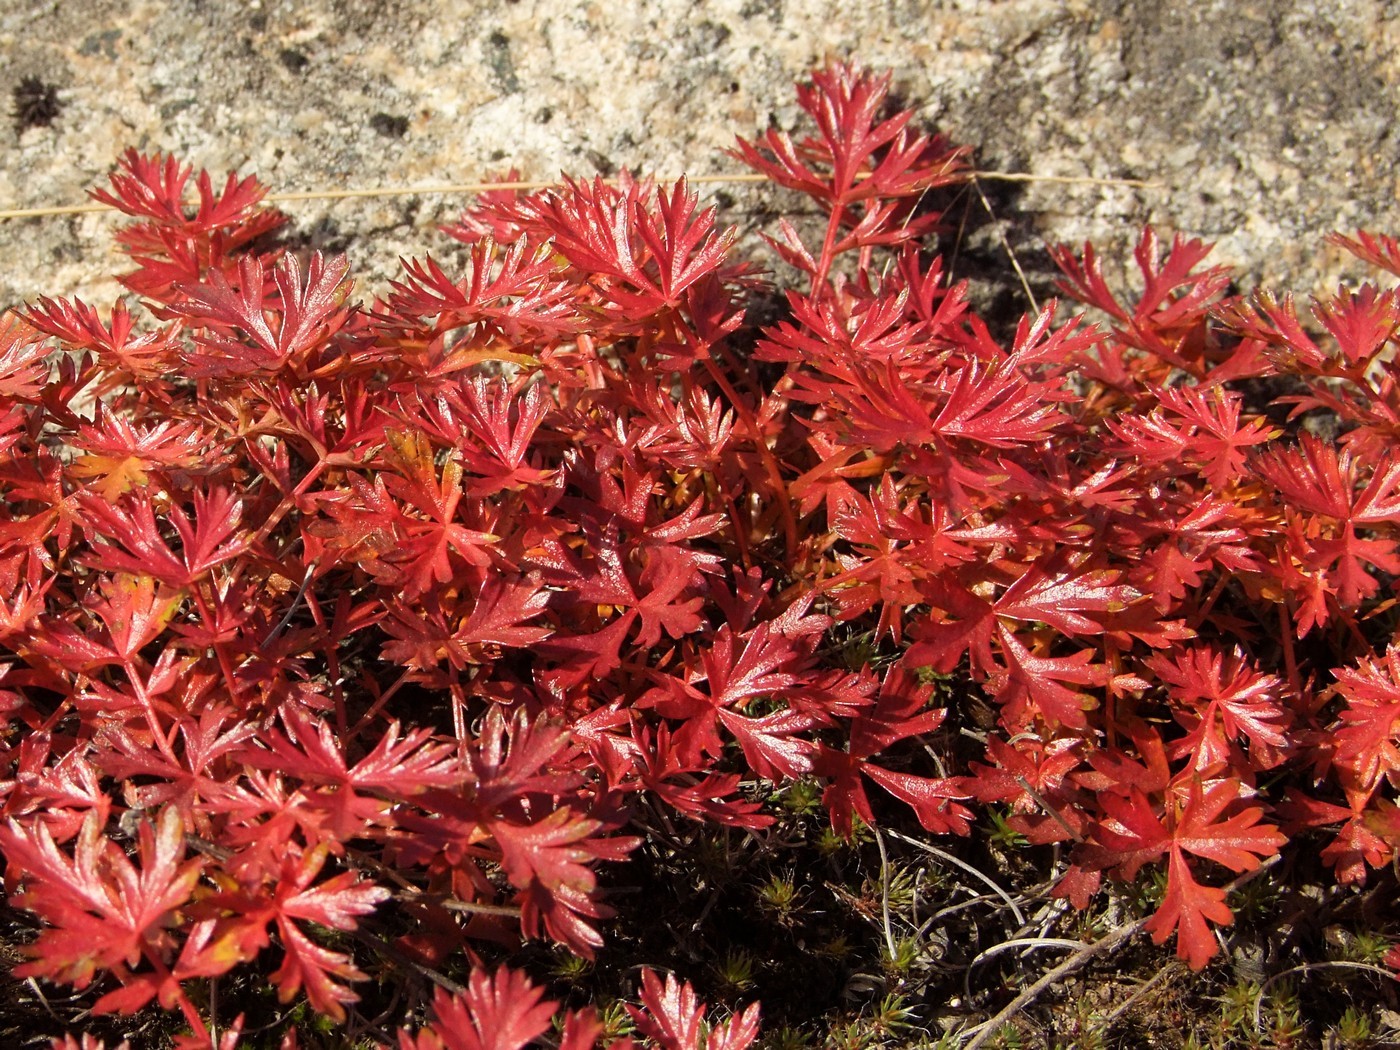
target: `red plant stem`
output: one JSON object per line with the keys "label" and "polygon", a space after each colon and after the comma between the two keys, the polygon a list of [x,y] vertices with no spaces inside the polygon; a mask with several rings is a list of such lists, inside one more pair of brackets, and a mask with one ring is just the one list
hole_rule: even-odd
{"label": "red plant stem", "polygon": [[835,257],[835,249],[842,219],[845,215],[846,205],[837,200],[833,205],[828,221],[821,252],[818,260],[817,269],[813,274],[810,295],[815,300],[819,298],[819,289],[824,291],[828,286],[828,276]]}
{"label": "red plant stem", "polygon": [[[336,726],[338,736],[343,737],[347,726],[347,716],[338,650],[338,638],[332,640],[324,615],[319,603],[308,589],[305,595],[306,604],[318,629],[322,630],[328,642],[320,650],[326,661],[326,673],[335,707]],[[308,568],[308,575],[314,566],[314,561],[313,566]]]}
{"label": "red plant stem", "polygon": [[774,493],[782,523],[786,548],[786,563],[790,565],[795,557],[798,545],[796,521],[792,512],[791,500],[777,458],[768,446],[754,413],[740,397],[712,359],[706,357],[705,362],[707,370],[746,425],[764,466]]}
{"label": "red plant stem", "polygon": [[286,494],[259,528],[250,541],[253,546],[264,541],[287,513],[327,467],[329,463],[326,455],[322,454],[318,460],[307,472],[291,493]]}
{"label": "red plant stem", "polygon": [[[212,1042],[211,1035],[198,1010],[185,994],[182,986],[177,984],[177,1001],[181,1011],[191,1028],[195,1038]],[[172,976],[170,970],[161,960],[157,952],[145,951],[145,956],[162,979],[160,983],[163,987]]]}
{"label": "red plant stem", "polygon": [[1280,630],[1280,640],[1284,655],[1286,672],[1290,689],[1295,697],[1301,698],[1301,684],[1293,642],[1294,628],[1286,601],[1277,605]]}
{"label": "red plant stem", "polygon": [[454,734],[458,742],[458,752],[460,758],[465,765],[468,754],[468,739],[465,716],[466,699],[458,677],[457,669],[453,667],[450,671],[450,678],[449,689],[452,700],[452,713]]}
{"label": "red plant stem", "polygon": [[[235,669],[230,661],[228,653],[223,643],[216,641],[211,647],[219,664],[230,698],[240,707],[244,706],[241,698]],[[198,586],[194,585],[190,590],[191,598],[195,604],[198,615],[205,624],[211,623],[213,619],[208,605]]]}
{"label": "red plant stem", "polygon": [[374,703],[356,724],[345,741],[347,744],[355,739],[383,709],[388,702],[409,679],[412,673],[411,669],[405,668],[396,680],[376,699]]}
{"label": "red plant stem", "polygon": [[166,734],[155,714],[151,701],[141,677],[130,658],[122,662],[123,669],[136,694],[153,737],[164,758],[175,768],[179,768],[179,762],[174,752],[171,740],[167,738]]}
{"label": "red plant stem", "polygon": [[1222,573],[1218,578],[1207,598],[1191,619],[1192,628],[1198,628],[1204,623],[1231,579],[1228,574]]}

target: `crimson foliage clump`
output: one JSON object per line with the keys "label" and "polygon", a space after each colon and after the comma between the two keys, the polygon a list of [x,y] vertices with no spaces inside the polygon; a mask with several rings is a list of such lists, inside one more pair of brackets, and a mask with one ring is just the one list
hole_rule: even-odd
{"label": "crimson foliage clump", "polygon": [[[798,91],[816,130],[798,141],[773,130],[733,152],[821,217],[810,230],[781,220],[768,243],[795,273],[781,321],[755,332],[744,305],[768,285],[683,181],[568,181],[551,191],[487,193],[445,232],[467,246],[462,267],[412,260],[385,299],[355,305],[345,261],[290,253],[269,237],[284,221],[253,177],[215,182],[170,158],[127,153],[99,198],[136,219],[118,235],[147,318],[54,297],[7,316],[0,331],[0,643],[5,649],[2,850],[13,902],[43,921],[19,975],[103,990],[94,1011],[132,1013],[153,1002],[184,1012],[188,1046],[210,1046],[203,985],[249,969],[329,1019],[344,1020],[359,981],[467,952],[471,974],[402,1047],[519,1047],[545,1032],[557,1008],[520,971],[481,964],[475,945],[543,938],[588,957],[607,935],[597,871],[628,856],[646,832],[637,811],[758,831],[773,823],[764,785],[815,780],[833,830],[845,836],[904,805],[927,833],[967,835],[977,804],[1006,806],[1012,831],[1068,849],[1056,891],[1084,908],[1102,882],[1165,871],[1165,891],[1147,929],[1199,969],[1232,919],[1223,882],[1256,868],[1302,829],[1326,828],[1325,862],[1349,885],[1392,860],[1399,835],[1400,665],[1393,575],[1400,571],[1400,403],[1396,291],[1366,284],[1315,304],[1306,323],[1290,298],[1236,297],[1200,242],[1144,234],[1135,256],[1144,287],[1127,299],[1107,286],[1092,248],[1054,250],[1065,293],[1108,316],[1102,328],[1045,307],[1000,342],[943,272],[928,193],[967,178],[966,154],[882,111],[889,78],[834,64]],[[631,1024],[645,1046],[741,1050],[755,1037],[756,1006],[709,1030],[692,988],[645,970]],[[974,761],[919,749],[949,713],[933,704],[935,681],[953,674],[984,692],[996,712]],[[1367,262],[1400,275],[1400,243],[1367,233],[1337,241]],[[568,1050],[594,1046],[603,1026],[588,1009],[558,1017]],[[1246,405],[1263,378],[1294,383],[1276,424]],[[362,923],[393,911],[414,931],[367,949]]]}

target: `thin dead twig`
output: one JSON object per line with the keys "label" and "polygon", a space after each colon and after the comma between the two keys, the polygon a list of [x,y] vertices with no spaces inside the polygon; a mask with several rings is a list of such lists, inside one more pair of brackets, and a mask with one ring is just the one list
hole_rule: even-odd
{"label": "thin dead twig", "polygon": [[1110,952],[1142,930],[1150,919],[1145,917],[1131,923],[1118,927],[1103,938],[1086,946],[1079,952],[1052,969],[1023,991],[996,1015],[963,1034],[976,1036],[963,1050],[978,1050],[1008,1021],[1036,999],[1043,992],[1099,956]]}
{"label": "thin dead twig", "polygon": [[1027,277],[1010,243],[988,198],[979,181],[980,173],[973,172],[969,177],[969,182],[979,198],[996,231],[996,235],[1016,274],[1029,303],[1036,314],[1040,312],[1039,303],[1031,288]]}
{"label": "thin dead twig", "polygon": [[965,999],[971,997],[971,976],[975,968],[984,961],[1001,953],[1023,947],[1026,951],[1049,948],[1081,950],[1085,947],[1083,941],[1064,938],[1034,937],[1036,938],[1015,938],[998,943],[982,951],[969,962],[964,973],[963,995]]}
{"label": "thin dead twig", "polygon": [[964,870],[992,889],[1010,909],[1019,924],[1024,926],[1026,919],[1018,905],[1008,892],[987,875],[974,866],[943,850],[891,829],[888,833],[893,837],[919,848]]}
{"label": "thin dead twig", "polygon": [[1165,966],[1149,979],[1143,982],[1120,1004],[1100,1021],[1093,1031],[1104,1034],[1111,1030],[1114,1024],[1122,1017],[1144,996],[1155,987],[1170,978],[1174,978],[1182,973],[1181,967]]}
{"label": "thin dead twig", "polygon": [[894,959],[897,953],[891,923],[889,892],[892,873],[883,837],[878,829],[873,828],[881,860],[881,890],[882,924],[890,960]]}
{"label": "thin dead twig", "polygon": [[[1088,945],[1081,951],[1047,973],[1022,992],[996,1015],[961,1034],[976,1037],[963,1050],[979,1050],[995,1033],[999,1028],[1036,999],[1039,995],[1095,958],[1112,951],[1146,927],[1151,917],[1145,917],[1116,928],[1104,937]],[[1277,854],[1265,861],[1258,867],[1237,877],[1222,888],[1227,895],[1272,868],[1280,859],[1281,855]]]}

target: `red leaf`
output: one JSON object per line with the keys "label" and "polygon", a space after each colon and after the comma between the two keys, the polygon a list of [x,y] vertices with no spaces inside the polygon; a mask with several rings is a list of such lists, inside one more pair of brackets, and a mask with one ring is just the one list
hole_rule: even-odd
{"label": "red leaf", "polygon": [[246,747],[237,754],[240,761],[253,767],[278,770],[301,782],[303,803],[312,810],[323,810],[330,819],[324,826],[334,850],[340,843],[361,836],[369,825],[381,822],[392,807],[388,799],[409,799],[429,789],[459,782],[463,775],[455,770],[451,745],[432,743],[429,729],[412,730],[401,741],[399,724],[392,722],[372,750],[352,767],[347,767],[344,751],[328,722],[317,722],[288,704],[282,711],[286,732],[269,729],[258,736],[258,747]]}
{"label": "red leaf", "polygon": [[1174,849],[1170,856],[1166,892],[1161,903],[1145,927],[1156,944],[1162,944],[1176,931],[1179,958],[1187,961],[1193,970],[1202,970],[1219,949],[1210,924],[1227,925],[1233,923],[1233,916],[1226,903],[1224,890],[1197,883],[1183,853]]}
{"label": "red leaf", "polygon": [[[203,866],[200,859],[184,861],[184,829],[179,814],[171,807],[162,812],[155,828],[143,822],[138,837],[139,868],[104,834],[95,812],[84,821],[71,858],[59,850],[45,825],[22,826],[13,821],[0,830],[0,842],[12,877],[23,876],[25,887],[19,901],[50,924],[33,946],[34,960],[15,969],[18,976],[43,976],[85,989],[99,970],[129,971],[145,960],[160,968],[174,955],[174,941],[169,931],[173,914],[189,901]],[[155,993],[120,1002],[123,1009],[137,1010]]]}
{"label": "red leaf", "polygon": [[760,804],[746,800],[739,793],[740,775],[708,772],[709,762],[686,763],[673,745],[669,728],[663,724],[653,735],[642,726],[633,729],[638,777],[647,789],[681,812],[697,819],[755,829],[771,826],[773,817],[762,814]]}
{"label": "red leaf", "polygon": [[664,984],[651,969],[644,968],[642,972],[641,1009],[629,1006],[628,1010],[641,1033],[659,1044],[661,1050],[695,1050],[700,1044],[703,1017],[707,1007],[699,1002],[691,985],[679,983],[673,974],[667,973]]}
{"label": "red leaf", "polygon": [[[405,280],[392,282],[393,291],[385,304],[389,308],[376,314],[375,321],[393,334],[417,335],[426,318],[428,331],[436,336],[454,329],[473,329],[474,336],[449,350],[444,362],[433,369],[438,375],[450,369],[442,367],[447,361],[469,367],[489,358],[493,341],[521,345],[568,334],[576,329],[576,314],[571,308],[573,291],[560,277],[560,265],[550,247],[540,246],[527,258],[528,244],[521,239],[502,255],[495,241],[487,236],[472,246],[467,276],[455,282],[431,258],[404,262]],[[495,351],[503,359],[510,359],[510,350]]]}
{"label": "red leaf", "polygon": [[962,150],[948,150],[941,141],[907,131],[911,113],[904,111],[881,121],[881,109],[889,88],[890,74],[874,75],[853,64],[834,63],[812,75],[812,83],[798,88],[798,103],[816,123],[820,133],[795,145],[786,133],[770,129],[756,144],[740,138],[734,155],[781,185],[804,192],[820,200],[843,205],[871,197],[913,195],[940,184],[956,181],[965,165]]}
{"label": "red leaf", "polygon": [[960,835],[967,834],[973,814],[968,808],[952,800],[969,797],[960,778],[928,778],[890,770],[866,762],[861,768],[864,773],[896,797],[910,805],[925,830],[938,834],[954,833]]}
{"label": "red leaf", "polygon": [[584,907],[596,885],[596,876],[589,865],[597,859],[596,835],[602,824],[565,809],[559,809],[531,824],[491,820],[486,825],[499,847],[506,876],[521,892],[522,928],[528,936],[538,936],[542,929],[555,939],[586,956],[603,943],[600,935],[579,917],[605,914],[598,907]]}
{"label": "red leaf", "polygon": [[1250,760],[1256,769],[1273,768],[1282,760],[1281,752],[1289,746],[1283,731],[1291,721],[1291,714],[1278,699],[1283,683],[1275,676],[1257,673],[1238,649],[1229,655],[1209,648],[1196,647],[1150,657],[1145,664],[1168,686],[1174,705],[1173,715],[1188,731],[1187,736],[1173,743],[1169,753],[1172,758],[1192,755],[1191,767],[1199,772],[1218,767],[1240,754],[1238,744],[1247,739],[1250,745]]}
{"label": "red leaf", "polygon": [[1078,573],[1072,566],[1060,564],[1059,558],[1037,565],[1016,580],[997,600],[995,614],[1024,622],[1043,622],[1070,636],[1102,633],[1103,626],[1087,614],[1101,614],[1122,608],[1136,596],[1130,588],[1117,584],[1118,574],[1111,570],[1092,570]]}
{"label": "red leaf", "polygon": [[367,976],[355,967],[348,955],[327,948],[311,940],[301,928],[290,922],[279,923],[280,940],[284,955],[283,962],[269,979],[278,989],[279,1001],[287,1003],[303,988],[312,1008],[336,1021],[345,1020],[345,1005],[359,1001],[359,997],[344,982],[362,980]]}
{"label": "red leaf", "polygon": [[1006,725],[1018,727],[1029,723],[1037,715],[1051,723],[1082,730],[1088,726],[1087,713],[1098,706],[1098,700],[1090,695],[1067,687],[1064,683],[1080,685],[1104,685],[1107,680],[1107,672],[1103,665],[1094,662],[1095,650],[1082,649],[1063,657],[1042,656],[1032,652],[1016,634],[1000,624],[997,631],[1006,668],[995,670],[989,678],[989,685],[1002,709]]}
{"label": "red leaf", "polygon": [[91,197],[129,215],[150,218],[159,223],[205,229],[236,225],[249,220],[266,192],[252,175],[240,180],[230,171],[223,190],[216,195],[208,172],[201,171],[196,180],[199,201],[194,217],[187,216],[185,210],[185,187],[192,172],[191,167],[181,165],[174,156],[158,154],[144,155],[129,148],[120,159],[117,170],[109,176],[113,191],[92,190]]}
{"label": "red leaf", "polygon": [[350,290],[347,261],[341,256],[328,264],[320,253],[313,254],[304,283],[296,257],[284,256],[272,274],[279,300],[274,304],[265,303],[264,265],[256,255],[244,255],[239,262],[239,286],[236,290],[219,270],[211,270],[206,285],[188,285],[183,289],[188,301],[175,309],[214,331],[240,332],[244,339],[208,335],[199,339],[200,352],[189,360],[190,368],[199,376],[239,376],[275,371],[288,366],[301,370],[312,351],[321,349],[349,317],[350,310],[342,305]]}
{"label": "red leaf", "polygon": [[799,777],[812,770],[813,742],[798,735],[818,724],[811,715],[792,710],[776,711],[758,718],[749,717],[730,710],[720,709],[717,714],[720,721],[740,744],[750,769],[760,776],[775,780]]}
{"label": "red leaf", "polygon": [[1363,658],[1355,668],[1336,668],[1337,690],[1348,706],[1339,714],[1343,725],[1334,732],[1337,743],[1336,761],[1347,766],[1354,774],[1362,790],[1368,793],[1375,790],[1382,780],[1400,770],[1400,646],[1392,646],[1385,654],[1384,662]]}
{"label": "red leaf", "polygon": [[440,987],[435,990],[432,1011],[435,1018],[415,1037],[400,1033],[400,1050],[519,1050],[548,1030],[557,1003],[544,999],[544,991],[533,986],[525,975],[504,966],[489,976],[483,969],[472,968],[465,991],[452,995]]}
{"label": "red leaf", "polygon": [[667,196],[647,182],[609,186],[600,179],[590,184],[565,179],[565,189],[545,197],[539,204],[539,218],[553,238],[555,249],[582,272],[593,276],[599,295],[615,305],[617,316],[636,322],[680,304],[683,295],[705,277],[716,273],[735,238],[735,230],[714,233],[715,208],[696,213],[697,200],[682,177]]}
{"label": "red leaf", "polygon": [[241,930],[245,952],[262,942],[266,922],[275,920],[284,955],[283,963],[270,979],[277,985],[281,1002],[288,1002],[303,987],[311,1007],[338,1021],[344,1021],[346,1004],[357,1002],[359,998],[344,982],[364,979],[348,954],[329,949],[311,940],[299,922],[311,921],[334,930],[351,931],[357,928],[359,917],[372,913],[379,903],[391,896],[388,890],[361,879],[357,872],[345,872],[320,883],[315,883],[328,855],[323,845],[303,853],[281,853],[281,870],[276,886],[268,893],[259,891],[242,900],[240,894],[226,894],[223,898],[237,917],[233,925]]}
{"label": "red leaf", "polygon": [[88,486],[110,503],[131,489],[149,484],[152,472],[159,478],[182,477],[211,473],[228,462],[228,457],[220,455],[218,447],[209,434],[193,424],[168,421],[149,427],[133,424],[103,408],[99,402],[96,423],[82,424],[72,442],[73,448],[87,454],[73,461],[69,468],[70,476],[92,480]]}
{"label": "red leaf", "polygon": [[1343,886],[1365,886],[1368,876],[1368,869],[1380,869],[1390,864],[1395,852],[1394,844],[1378,835],[1369,825],[1374,814],[1368,814],[1364,817],[1356,817],[1346,822],[1331,841],[1324,847],[1319,856],[1323,863],[1332,866],[1337,882]]}
{"label": "red leaf", "polygon": [[706,1036],[702,1020],[708,1007],[699,1002],[691,985],[679,983],[673,974],[667,974],[664,984],[651,969],[642,968],[641,1008],[628,1006],[627,1010],[641,1033],[656,1044],[658,1050],[746,1050],[757,1036],[759,1007],[754,1003],[743,1012],[716,1026]]}
{"label": "red leaf", "polygon": [[1343,247],[1359,258],[1400,277],[1400,241],[1385,235],[1358,230],[1355,239],[1349,238],[1337,233],[1329,234],[1326,239],[1331,243]]}
{"label": "red leaf", "polygon": [[105,325],[94,309],[78,298],[68,299],[42,297],[23,314],[28,321],[45,334],[61,339],[70,350],[93,350],[101,366],[110,373],[144,381],[159,379],[168,375],[178,344],[169,327],[135,336],[132,317],[125,303],[119,300],[113,306],[110,321]]}
{"label": "red leaf", "polygon": [[1261,859],[1276,854],[1287,839],[1275,826],[1260,823],[1264,812],[1258,807],[1247,807],[1225,817],[1239,797],[1240,783],[1233,779],[1219,780],[1206,786],[1195,776],[1184,804],[1173,794],[1161,815],[1142,791],[1131,787],[1127,795],[1101,794],[1100,801],[1107,816],[1094,829],[1096,845],[1082,851],[1086,862],[1097,868],[1113,866],[1124,879],[1135,879],[1142,866],[1168,855],[1167,895],[1147,926],[1157,944],[1163,943],[1175,929],[1178,935],[1178,956],[1200,970],[1216,952],[1216,942],[1209,924],[1226,925],[1234,921],[1222,890],[1197,882],[1186,854],[1217,863],[1239,874],[1259,867]]}
{"label": "red leaf", "polygon": [[1394,288],[1383,292],[1373,285],[1367,283],[1355,292],[1340,287],[1334,297],[1314,306],[1314,314],[1336,340],[1346,366],[1364,370],[1397,333],[1400,322],[1400,306]]}
{"label": "red leaf", "polygon": [[1218,386],[1205,389],[1195,386],[1161,388],[1156,393],[1162,406],[1183,419],[1187,426],[1186,445],[1190,453],[1190,462],[1199,466],[1211,486],[1218,491],[1246,473],[1247,459],[1243,450],[1269,441],[1281,432],[1268,426],[1267,418],[1256,416],[1242,426],[1240,422],[1243,395],[1224,391]]}
{"label": "red leaf", "polygon": [[1137,303],[1129,309],[1109,290],[1092,247],[1086,244],[1082,265],[1064,244],[1050,249],[1051,256],[1066,278],[1058,283],[1067,296],[1104,310],[1120,323],[1113,333],[1130,346],[1153,354],[1165,361],[1189,371],[1197,371],[1178,352],[1188,333],[1205,323],[1208,311],[1232,278],[1228,267],[1218,266],[1195,272],[1213,246],[1176,234],[1164,260],[1160,257],[1160,243],[1151,227],[1145,229],[1134,254],[1144,282],[1144,289]]}
{"label": "red leaf", "polygon": [[104,570],[151,576],[177,587],[187,587],[218,566],[240,556],[248,547],[248,539],[237,534],[244,504],[227,489],[216,488],[194,492],[194,524],[178,505],[168,513],[183,548],[178,555],[160,533],[150,493],[144,490],[117,506],[90,497],[84,504],[94,521],[97,534],[117,540],[123,550],[109,544],[96,544],[87,560]]}
{"label": "red leaf", "polygon": [[48,352],[32,327],[13,312],[7,310],[0,313],[0,397],[17,401],[37,401],[49,377]]}

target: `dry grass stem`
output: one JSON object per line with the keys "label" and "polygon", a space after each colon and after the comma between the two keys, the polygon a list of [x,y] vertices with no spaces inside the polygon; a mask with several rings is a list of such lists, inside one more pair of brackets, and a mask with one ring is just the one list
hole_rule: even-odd
{"label": "dry grass stem", "polygon": [[[323,189],[270,193],[263,199],[274,204],[299,202],[411,196],[458,195],[498,191],[535,191],[560,185],[556,180],[514,180],[435,184],[420,186],[396,186],[338,189]],[[976,171],[967,173],[969,178],[1022,183],[1036,182],[1159,189],[1166,189],[1163,184],[1143,180],[1064,176],[1047,176],[1028,173]],[[105,204],[87,202],[79,204],[0,209],[0,220],[39,218],[99,213],[118,214],[117,210]],[[691,185],[752,184],[769,181],[763,175],[744,173],[721,173],[717,174],[685,176]]]}

